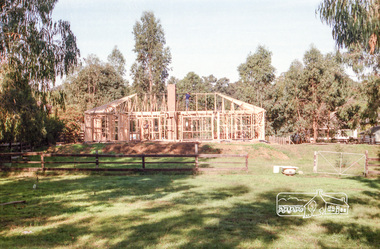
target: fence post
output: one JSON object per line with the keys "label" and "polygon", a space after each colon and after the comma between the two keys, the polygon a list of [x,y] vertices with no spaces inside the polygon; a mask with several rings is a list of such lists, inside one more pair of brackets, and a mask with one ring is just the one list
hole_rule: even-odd
{"label": "fence post", "polygon": [[199,166],[198,157],[198,151],[199,153],[198,148],[198,143],[199,142],[195,143],[195,155],[196,153],[195,160],[195,165],[197,171]]}
{"label": "fence post", "polygon": [[99,163],[98,150],[96,150],[96,168],[99,168]]}
{"label": "fence post", "polygon": [[41,153],[41,166],[43,170],[44,168],[45,165],[44,164],[44,153]]}
{"label": "fence post", "polygon": [[313,172],[316,173],[317,173],[317,151],[314,151],[314,163]]}
{"label": "fence post", "polygon": [[142,168],[145,169],[145,157],[146,156],[142,155]]}
{"label": "fence post", "polygon": [[365,171],[364,174],[366,178],[368,175],[368,150],[366,150],[365,153]]}

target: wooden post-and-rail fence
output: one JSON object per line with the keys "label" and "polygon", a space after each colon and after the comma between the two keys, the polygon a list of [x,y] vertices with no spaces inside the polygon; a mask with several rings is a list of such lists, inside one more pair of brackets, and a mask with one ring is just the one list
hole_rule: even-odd
{"label": "wooden post-and-rail fence", "polygon": [[374,175],[380,175],[380,158],[370,158],[368,155],[368,151],[366,151],[365,154],[366,158],[365,163],[365,176]]}
{"label": "wooden post-and-rail fence", "polygon": [[290,136],[286,137],[269,136],[268,138],[268,142],[270,143],[281,144],[279,145],[293,144],[292,140],[291,140]]}
{"label": "wooden post-and-rail fence", "polygon": [[[248,170],[248,154],[126,154],[99,154],[97,150],[95,154],[70,154],[48,153],[41,152],[9,153],[0,153],[0,171],[37,171],[41,170],[72,171],[196,171],[219,170]],[[147,168],[146,164],[191,164],[195,165],[195,168],[186,167],[182,168]],[[244,162],[215,162],[209,161],[200,163],[199,158],[245,158]],[[122,168],[98,167],[102,164],[141,164],[141,168]],[[148,158],[194,158],[194,161],[160,161],[150,162],[146,160]],[[221,164],[228,165],[239,164],[244,166],[242,167],[225,167],[219,168],[199,167],[203,164]],[[124,162],[116,161],[102,161],[103,158],[140,158],[141,161]],[[5,163],[12,164],[40,164],[41,168],[35,167],[4,167]],[[71,157],[75,159],[72,161],[49,161],[45,158],[53,158],[56,157]],[[47,164],[74,164],[73,168],[46,167]],[[96,167],[86,168],[77,168],[76,164],[94,164]],[[24,160],[27,156],[40,156],[40,161],[34,161]],[[81,157],[94,158],[95,160],[87,161],[75,160]],[[23,160],[16,160],[14,159],[19,159],[21,156]]]}

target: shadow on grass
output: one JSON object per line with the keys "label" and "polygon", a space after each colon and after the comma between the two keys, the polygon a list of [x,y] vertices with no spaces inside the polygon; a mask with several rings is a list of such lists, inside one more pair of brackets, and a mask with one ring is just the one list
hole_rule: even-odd
{"label": "shadow on grass", "polygon": [[[175,241],[181,246],[175,246],[181,248],[235,248],[245,242],[250,243],[257,243],[257,247],[269,246],[279,238],[279,234],[286,229],[290,229],[304,225],[309,221],[305,219],[299,219],[278,217],[275,210],[276,206],[275,201],[278,191],[271,191],[260,194],[258,202],[238,203],[233,203],[229,208],[217,207],[197,208],[198,204],[214,200],[225,200],[232,196],[237,196],[245,194],[250,189],[240,184],[238,187],[226,188],[218,188],[198,196],[196,192],[190,192],[190,195],[184,195],[184,200],[174,199],[177,209],[173,215],[161,219],[157,221],[149,221],[130,227],[131,232],[129,236],[110,248],[122,248],[126,247],[137,248],[144,248],[162,243],[162,239],[167,239],[169,245],[171,240]],[[142,210],[142,216],[154,213],[164,212],[171,206],[166,204],[159,207],[149,208]],[[107,220],[106,223],[112,223],[116,222],[116,226],[119,227],[118,217]],[[162,248],[166,246],[161,244]]]}
{"label": "shadow on grass", "polygon": [[[241,184],[236,186],[212,188],[199,192],[196,187],[180,180],[190,176],[180,175],[142,175],[138,176],[77,176],[72,179],[49,177],[40,181],[36,190],[31,189],[35,180],[26,179],[1,183],[1,197],[12,191],[17,191],[27,202],[26,206],[16,208],[12,206],[0,208],[1,225],[0,234],[5,235],[0,241],[0,247],[6,248],[31,246],[36,247],[77,246],[93,247],[97,241],[103,241],[106,248],[137,248],[154,247],[161,244],[161,247],[170,247],[170,243],[174,243],[175,247],[186,248],[231,248],[239,246],[243,242],[256,242],[260,246],[269,246],[278,239],[284,229],[305,225],[309,220],[278,217],[275,210],[276,206],[275,199],[279,191],[269,191],[255,196],[256,201],[236,201],[236,199],[252,192],[250,188]],[[139,205],[131,211],[99,218],[93,209],[99,207],[100,212],[120,203],[124,205]],[[6,235],[13,228],[29,230],[32,226],[42,227],[41,231],[25,235],[13,233]],[[79,237],[93,238],[89,245],[77,240]],[[169,194],[175,196],[168,198]]]}
{"label": "shadow on grass", "polygon": [[[332,235],[344,235],[346,240],[359,241],[361,246],[365,245],[370,246],[377,249],[380,244],[380,230],[369,226],[355,223],[339,223],[330,221],[328,222],[322,223],[322,226],[327,229],[327,234]],[[328,247],[319,240],[319,245],[323,248],[332,248]]]}
{"label": "shadow on grass", "polygon": [[358,181],[362,183],[372,189],[361,191],[361,192],[360,196],[364,196],[365,197],[356,197],[360,195],[356,195],[354,198],[350,198],[350,203],[357,204],[363,204],[361,205],[367,204],[372,201],[372,205],[377,207],[380,208],[380,177],[370,179],[362,177],[351,177],[350,180]]}
{"label": "shadow on grass", "polygon": [[[0,248],[34,247],[41,248],[62,247],[145,248],[149,247],[176,248],[226,248],[249,247],[263,248],[277,246],[276,242],[282,240],[284,235],[289,235],[293,229],[298,230],[311,224],[315,224],[325,229],[317,235],[330,236],[335,234],[346,237],[347,242],[358,241],[368,246],[375,247],[379,242],[379,229],[347,220],[319,221],[297,217],[280,217],[276,215],[276,197],[279,192],[292,191],[284,188],[257,193],[251,187],[240,183],[223,187],[213,185],[199,186],[196,181],[192,184],[184,180],[194,176],[182,175],[148,175],[109,176],[101,175],[74,175],[63,178],[48,176],[40,181],[36,190],[32,189],[33,179],[4,180],[1,184],[0,193],[2,198],[13,191],[17,191],[17,197],[27,199],[27,205],[16,207],[11,206],[0,208],[0,236]],[[32,229],[34,225],[40,227],[32,234],[8,233],[13,229]],[[366,195],[374,196],[377,184],[367,183],[375,188]],[[330,246],[319,241],[319,247],[327,248]],[[102,214],[109,208],[118,212]],[[359,199],[351,199],[352,203],[360,203]],[[291,247],[288,243],[283,247]]]}
{"label": "shadow on grass", "polygon": [[[88,219],[83,219],[79,222],[67,224],[62,224],[49,229],[42,232],[37,232],[28,234],[24,234],[20,233],[19,235],[4,237],[0,239],[0,244],[2,248],[32,248],[30,247],[49,248],[56,247],[57,245],[70,247],[77,242],[79,237],[88,234],[88,230],[85,224],[91,220]],[[15,245],[15,240],[17,242]]]}
{"label": "shadow on grass", "polygon": [[[25,200],[26,204],[0,206],[0,233],[10,229],[10,227],[25,226],[29,226],[38,223],[38,225],[45,225],[49,223],[49,219],[53,217],[65,214],[72,214],[84,212],[89,208],[96,206],[104,206],[104,208],[111,206],[122,197],[124,203],[131,203],[141,200],[155,200],[173,192],[187,190],[191,188],[189,185],[173,184],[174,180],[186,178],[190,176],[185,174],[177,175],[149,174],[120,176],[94,175],[72,175],[61,177],[56,175],[54,176],[49,175],[44,177],[40,175],[38,183],[35,176],[29,176],[21,177],[11,180],[4,178],[0,178],[0,203],[23,200]],[[35,183],[37,188],[32,188]]]}
{"label": "shadow on grass", "polygon": [[354,176],[356,177],[348,177],[348,179],[358,181],[365,184],[367,186],[371,188],[373,188],[379,190],[380,188],[380,177],[374,178],[367,178],[359,176]]}

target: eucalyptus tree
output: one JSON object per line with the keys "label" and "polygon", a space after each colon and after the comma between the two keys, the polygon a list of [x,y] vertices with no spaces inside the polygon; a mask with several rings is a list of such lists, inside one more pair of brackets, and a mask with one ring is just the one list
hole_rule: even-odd
{"label": "eucalyptus tree", "polygon": [[239,65],[238,70],[240,79],[238,84],[240,90],[238,94],[242,100],[254,104],[262,106],[263,102],[265,98],[263,95],[268,85],[274,80],[275,76],[275,68],[271,65],[271,61],[272,53],[263,46],[259,46],[254,54],[249,54],[246,60],[246,62]]}
{"label": "eucalyptus tree", "polygon": [[228,78],[224,77],[219,79],[218,79],[213,86],[213,91],[216,92],[222,93],[224,94],[231,95],[230,91],[229,93],[230,80]]}
{"label": "eucalyptus tree", "polygon": [[110,64],[102,62],[99,58],[94,55],[89,55],[85,60],[85,64],[81,67],[77,68],[75,73],[74,73],[68,77],[64,84],[64,88],[67,98],[67,104],[74,106],[83,113],[85,110],[108,103],[109,102],[122,97],[126,95],[128,90],[126,85],[126,81],[122,77],[121,73],[117,71],[117,66],[116,68]]}
{"label": "eucalyptus tree", "polygon": [[281,135],[296,132],[302,132],[305,128],[305,118],[301,91],[301,87],[304,67],[301,61],[295,60],[292,63],[288,71],[277,77],[273,86],[268,92],[268,98],[263,107],[267,110],[266,118],[269,125],[269,132]]}
{"label": "eucalyptus tree", "polygon": [[[2,0],[0,4],[1,8],[0,15],[0,55],[2,71],[0,97],[3,104],[0,107],[0,139],[10,143],[16,140],[23,140],[23,142],[38,142],[48,137],[50,130],[48,123],[55,121],[48,117],[50,111],[47,111],[49,91],[54,84],[57,76],[67,74],[72,66],[77,64],[79,53],[76,43],[76,38],[71,30],[70,25],[67,21],[60,20],[56,22],[52,20],[52,12],[58,0],[49,0],[45,1],[33,0],[28,1],[20,0]],[[60,125],[57,121],[56,128]]]}
{"label": "eucalyptus tree", "polygon": [[[317,9],[317,13],[319,13],[321,20],[332,27],[332,33],[338,47],[341,48],[347,48],[348,52],[346,56],[348,63],[352,66],[353,70],[364,78],[364,86],[363,90],[366,95],[367,105],[363,113],[363,118],[373,124],[378,123],[380,111],[380,106],[379,102],[380,94],[380,76],[379,78],[380,60],[379,52],[380,45],[379,41],[380,31],[380,2],[376,0],[324,0]],[[372,73],[362,73],[366,67],[372,69]]]}
{"label": "eucalyptus tree", "polygon": [[275,83],[268,93],[268,98],[265,104],[268,122],[273,130],[272,133],[281,134],[287,134],[296,132],[309,136],[309,131],[311,131],[315,142],[318,136],[318,129],[325,128],[332,131],[341,128],[354,128],[357,121],[353,111],[357,109],[356,103],[352,101],[351,81],[345,73],[342,65],[338,57],[334,54],[329,54],[323,55],[316,47],[312,47],[304,55],[303,63],[299,61],[294,61],[291,65],[288,71],[276,79]]}
{"label": "eucalyptus tree", "polygon": [[203,80],[200,76],[193,72],[189,72],[185,77],[176,84],[178,94],[179,93],[185,93],[189,92],[193,93],[202,92],[207,92],[207,88],[205,85]]}
{"label": "eucalyptus tree", "polygon": [[110,55],[107,58],[108,61],[115,69],[121,76],[124,76],[126,72],[125,65],[126,65],[126,61],[123,55],[119,49],[115,46],[112,51]]}
{"label": "eucalyptus tree", "polygon": [[303,71],[303,79],[300,85],[300,99],[303,103],[303,110],[305,113],[305,125],[312,128],[313,131],[314,143],[318,136],[318,130],[323,125],[329,125],[331,114],[336,111],[338,107],[343,106],[347,99],[347,88],[348,76],[346,75],[342,66],[334,55],[328,54],[324,56],[319,50],[312,46],[311,49],[305,52],[304,59],[303,58],[305,67]]}
{"label": "eucalyptus tree", "polygon": [[166,41],[164,31],[159,19],[154,16],[153,12],[144,12],[140,20],[136,22],[133,29],[133,33],[135,41],[134,52],[137,54],[136,61],[131,68],[131,75],[133,78],[133,86],[138,93],[156,93],[163,92],[165,87],[165,82],[169,75],[168,73],[170,69],[169,66],[171,62],[171,55],[169,47],[165,47]]}
{"label": "eucalyptus tree", "polygon": [[1,62],[8,64],[11,69],[16,71],[19,77],[25,78],[30,85],[36,90],[45,91],[55,82],[56,76],[62,76],[68,72],[72,65],[76,65],[79,52],[76,43],[76,38],[71,30],[69,22],[61,20],[54,22],[52,19],[52,12],[54,7],[58,0],[49,0],[45,1],[33,0],[4,0],[0,2],[1,6],[0,18],[1,20],[0,31],[0,52]]}
{"label": "eucalyptus tree", "polygon": [[371,54],[379,52],[379,41],[380,3],[376,0],[323,0],[317,9],[317,13],[319,13],[321,20],[332,27],[332,32],[333,36],[339,48],[360,44],[364,46],[365,50],[370,52]]}

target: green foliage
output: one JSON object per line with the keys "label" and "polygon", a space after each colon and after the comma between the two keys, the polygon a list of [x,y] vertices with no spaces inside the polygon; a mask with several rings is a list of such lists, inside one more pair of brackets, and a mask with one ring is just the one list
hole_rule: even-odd
{"label": "green foliage", "polygon": [[45,143],[48,144],[55,144],[60,136],[64,131],[65,126],[64,122],[57,117],[52,117],[46,116],[44,122],[46,134],[45,137]]}
{"label": "green foliage", "polygon": [[268,93],[268,99],[265,103],[265,107],[268,111],[267,116],[269,127],[269,133],[273,133],[281,135],[296,132],[307,135],[310,131],[314,131],[313,137],[318,137],[318,129],[322,127],[333,130],[344,128],[354,128],[358,125],[360,117],[360,103],[354,96],[352,90],[358,87],[347,76],[344,71],[338,56],[331,54],[324,55],[313,47],[304,54],[304,64],[298,61],[294,61],[288,71],[276,80],[275,84],[270,89]]}
{"label": "green foliage", "polygon": [[229,91],[230,89],[230,80],[227,78],[223,77],[223,78],[218,79],[215,83],[213,87],[213,91],[232,96],[231,92]]}
{"label": "green foliage", "polygon": [[54,142],[62,128],[62,124],[54,118],[48,117],[53,105],[62,104],[62,94],[52,95],[49,90],[54,83],[57,76],[62,76],[68,72],[72,66],[77,64],[78,50],[75,37],[71,30],[68,22],[61,20],[53,22],[51,15],[57,0],[41,1],[33,0],[27,1],[13,0],[11,1],[0,1],[1,10],[0,15],[1,22],[0,29],[0,48],[1,68],[0,97],[2,104],[0,108],[0,140],[7,142],[28,142],[34,145],[40,145],[47,142]]}
{"label": "green foliage", "polygon": [[372,125],[373,125],[377,124],[380,118],[379,119],[380,111],[380,77],[373,75],[375,76],[368,77],[368,78],[364,83],[364,92],[365,90],[367,100],[366,107],[363,114],[363,119]]}
{"label": "green foliage", "polygon": [[266,98],[265,93],[268,87],[275,77],[275,68],[271,65],[271,61],[272,53],[263,46],[259,46],[254,54],[249,54],[246,60],[246,62],[239,65],[238,70],[240,78],[238,85],[238,90],[237,95],[240,96],[240,100],[259,106],[262,106],[265,99]]}
{"label": "green foliage", "polygon": [[64,141],[71,143],[77,142],[80,138],[81,126],[84,120],[83,116],[83,112],[78,109],[75,105],[69,105],[65,108],[64,112],[62,109],[59,113],[60,121],[61,119],[64,124],[64,128],[62,132],[62,135],[64,139]]}
{"label": "green foliage", "polygon": [[133,79],[133,86],[137,93],[159,93],[164,92],[165,85],[165,81],[169,75],[168,73],[170,69],[169,66],[171,62],[171,56],[170,49],[165,46],[166,42],[163,29],[160,23],[160,20],[156,18],[152,12],[144,12],[139,22],[138,20],[133,28],[133,32],[135,40],[135,46],[133,51],[137,54],[136,62],[131,66],[131,75]]}
{"label": "green foliage", "polygon": [[[189,72],[184,78],[178,82],[176,86],[178,94],[179,93],[183,93],[183,94],[188,92],[195,93],[201,93],[210,92],[211,90],[211,83],[206,81],[205,82],[206,77],[201,78],[200,76],[193,72]],[[208,76],[210,77],[208,78],[212,77],[214,76]]]}
{"label": "green foliage", "polygon": [[379,52],[379,5],[378,1],[366,0],[324,0],[318,7],[317,12],[320,16],[321,20],[332,27],[332,33],[338,47],[350,47],[353,45],[360,44],[364,46],[364,49],[372,54]]}
{"label": "green foliage", "polygon": [[[366,94],[367,104],[363,114],[363,120],[368,120],[370,124],[374,124],[378,123],[379,117],[379,95],[380,90],[378,73],[380,63],[379,58],[379,34],[380,6],[378,1],[364,0],[324,0],[319,6],[317,11],[320,15],[321,20],[325,22],[332,27],[333,36],[337,43],[338,47],[346,47],[349,51],[342,56],[345,60],[361,78],[365,78],[365,86],[364,93]],[[371,72],[366,74],[366,68],[372,68]]]}
{"label": "green foliage", "polygon": [[76,39],[70,28],[70,23],[60,20],[54,23],[51,17],[52,12],[57,0],[40,1],[36,0],[25,1],[19,0],[14,0],[10,1],[0,1],[1,8],[0,17],[1,21],[0,30],[0,57],[8,63],[13,69],[18,71],[20,76],[28,79],[28,83],[32,85],[37,90],[38,88],[43,91],[49,88],[49,83],[54,83],[56,76],[66,74],[72,65],[76,64],[79,51],[76,45]]}
{"label": "green foliage", "polygon": [[30,85],[28,85],[25,81],[16,81],[18,72],[12,71],[7,74],[3,81],[2,90],[0,94],[0,102],[3,104],[0,108],[0,121],[1,133],[0,140],[9,143],[20,141],[32,144],[32,145],[37,146],[48,143],[48,144],[55,143],[63,129],[63,123],[55,117],[50,117],[49,114],[51,110],[46,108],[41,102],[38,104],[35,99]]}
{"label": "green foliage", "polygon": [[124,57],[123,55],[117,47],[118,46],[115,46],[110,55],[107,57],[108,61],[115,69],[121,76],[124,76],[126,72],[125,66],[126,62]]}
{"label": "green foliage", "polygon": [[102,105],[125,96],[129,90],[126,86],[126,82],[111,64],[101,62],[95,55],[91,55],[85,60],[86,64],[82,67],[78,68],[75,72],[69,76],[64,84],[64,90],[67,97],[67,105],[75,105],[82,113],[86,110]]}

